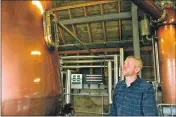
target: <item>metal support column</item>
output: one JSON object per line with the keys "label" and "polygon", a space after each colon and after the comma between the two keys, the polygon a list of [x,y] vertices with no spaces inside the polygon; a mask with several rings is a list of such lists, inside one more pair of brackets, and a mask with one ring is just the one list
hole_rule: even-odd
{"label": "metal support column", "polygon": [[122,72],[124,61],[124,52],[123,48],[120,48],[120,62],[119,75],[121,80],[124,80],[124,76],[123,76]]}
{"label": "metal support column", "polygon": [[71,70],[67,70],[66,75],[66,85],[65,83],[66,89],[66,104],[71,103],[71,102],[70,98],[71,100],[70,96],[71,98],[70,92],[71,94],[71,81],[70,83],[71,79]]}
{"label": "metal support column", "polygon": [[[140,58],[140,48],[139,33],[138,18],[137,10],[137,6],[133,3],[132,4],[132,9],[131,7],[132,17],[132,21],[133,35],[133,41],[134,55]],[[141,78],[141,73],[139,75]]]}
{"label": "metal support column", "polygon": [[157,79],[157,83],[161,83],[160,78],[160,71],[159,58],[158,45],[156,41],[154,44],[155,49],[155,53],[156,57],[155,55],[156,59],[156,65]]}
{"label": "metal support column", "polygon": [[116,55],[114,55],[114,90],[116,86],[116,85],[118,81],[118,56]]}
{"label": "metal support column", "polygon": [[137,7],[133,2],[132,4],[132,10],[131,8],[132,14],[132,21],[133,35],[133,43],[134,51],[134,55],[140,57],[140,50],[139,35],[139,31],[138,22]]}
{"label": "metal support column", "polygon": [[112,104],[112,65],[111,61],[108,61],[108,96],[109,104]]}

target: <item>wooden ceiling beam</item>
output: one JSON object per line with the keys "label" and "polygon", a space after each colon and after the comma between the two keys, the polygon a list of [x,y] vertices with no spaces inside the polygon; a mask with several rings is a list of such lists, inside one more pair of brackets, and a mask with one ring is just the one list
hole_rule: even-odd
{"label": "wooden ceiling beam", "polygon": [[[118,26],[119,38],[120,42],[122,39],[122,20],[118,20]],[[118,1],[117,5],[118,7],[117,11],[118,9],[118,13],[122,12],[121,11],[121,1]]]}
{"label": "wooden ceiling beam", "polygon": [[58,7],[51,9],[51,11],[56,12],[57,11],[69,9],[73,8],[77,8],[89,6],[97,5],[101,4],[110,3],[117,2],[113,0],[108,0],[106,1],[98,1],[86,3],[73,5],[66,6],[62,7]]}
{"label": "wooden ceiling beam", "polygon": [[[76,31],[76,25],[74,24],[72,24],[73,34],[78,37]],[[70,9],[68,9],[68,11],[70,19],[72,18],[72,15]]]}
{"label": "wooden ceiling beam", "polygon": [[[87,25],[88,32],[89,40],[90,44],[91,43],[93,42],[92,33],[91,26],[89,22]],[[83,7],[84,9],[84,15],[86,18],[87,14],[87,7]]]}
{"label": "wooden ceiling beam", "polygon": [[[120,52],[120,48],[102,48],[100,49],[92,49],[90,50],[94,53],[105,52],[103,53],[108,52]],[[68,50],[66,51],[59,51],[59,54],[77,54],[77,53],[81,54],[85,53],[89,53],[88,50]],[[144,46],[146,47],[141,47],[140,50],[143,51],[151,51],[152,50],[152,46]],[[133,47],[128,47],[123,49],[125,50],[123,51],[129,52],[130,51],[134,51]]]}
{"label": "wooden ceiling beam", "polygon": [[[63,31],[59,26],[57,30],[59,31],[61,38],[61,39],[64,45],[65,43],[64,36],[64,32]],[[59,16],[58,15],[58,17],[59,17]]]}
{"label": "wooden ceiling beam", "polygon": [[[105,21],[102,21],[102,25],[103,31],[104,42],[108,41],[107,40],[106,27]],[[103,6],[104,5],[100,4],[100,10],[102,16],[104,13]]]}
{"label": "wooden ceiling beam", "polygon": [[58,28],[59,32],[61,37],[61,40],[63,41],[63,45],[64,43],[65,45],[64,34],[63,30],[59,27]]}

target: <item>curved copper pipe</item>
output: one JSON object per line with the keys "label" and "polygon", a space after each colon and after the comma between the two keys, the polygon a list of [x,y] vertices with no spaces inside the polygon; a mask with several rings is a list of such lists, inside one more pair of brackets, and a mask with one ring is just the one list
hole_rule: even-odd
{"label": "curved copper pipe", "polygon": [[134,3],[145,12],[149,14],[154,20],[157,20],[161,18],[163,13],[163,12],[158,6],[154,4],[153,0],[130,0]]}
{"label": "curved copper pipe", "polygon": [[[59,72],[58,55],[57,48],[54,52],[49,52],[44,39],[43,30],[42,15],[40,11],[36,6],[32,4],[32,1],[2,1],[2,115],[45,115],[45,114],[53,111],[56,106],[56,96],[62,95],[62,89],[60,76]],[[49,4],[45,6],[45,1],[42,1],[43,6],[48,7]]]}

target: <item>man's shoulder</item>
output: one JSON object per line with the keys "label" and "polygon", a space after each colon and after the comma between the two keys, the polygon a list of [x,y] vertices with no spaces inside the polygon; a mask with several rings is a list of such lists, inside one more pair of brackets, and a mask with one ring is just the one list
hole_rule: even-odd
{"label": "man's shoulder", "polygon": [[149,88],[153,87],[152,84],[151,84],[148,82],[142,79],[140,81],[139,88],[145,90],[149,89]]}
{"label": "man's shoulder", "polygon": [[118,83],[116,85],[116,89],[115,87],[116,90],[122,87],[123,86],[125,81],[123,80],[122,80],[118,81]]}
{"label": "man's shoulder", "polygon": [[121,80],[116,84],[119,85],[123,85],[125,82],[125,80]]}

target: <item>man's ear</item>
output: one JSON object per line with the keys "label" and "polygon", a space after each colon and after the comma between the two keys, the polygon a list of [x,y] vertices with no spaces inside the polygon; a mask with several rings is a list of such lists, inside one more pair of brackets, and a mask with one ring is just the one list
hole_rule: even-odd
{"label": "man's ear", "polygon": [[136,67],[135,70],[136,73],[139,73],[140,72],[140,68],[138,67]]}

